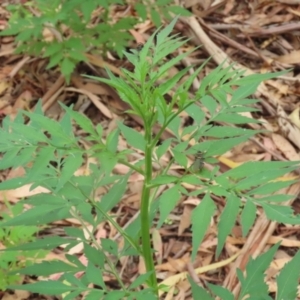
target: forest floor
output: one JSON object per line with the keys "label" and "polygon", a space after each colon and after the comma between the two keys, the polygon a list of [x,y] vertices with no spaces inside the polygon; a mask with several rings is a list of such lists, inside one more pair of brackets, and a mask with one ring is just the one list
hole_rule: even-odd
{"label": "forest floor", "polygon": [[[264,123],[257,128],[268,129],[269,133],[260,134],[235,148],[218,158],[221,170],[225,171],[242,163],[250,161],[300,161],[300,106],[299,102],[300,88],[300,2],[294,0],[260,1],[201,1],[185,0],[185,7],[193,13],[192,17],[179,19],[174,31],[191,39],[180,51],[185,51],[201,45],[193,54],[180,64],[172,69],[172,74],[176,74],[181,67],[190,64],[199,64],[211,56],[211,60],[204,68],[200,77],[194,81],[194,89],[201,84],[201,79],[212,71],[226,59],[237,64],[237,68],[250,74],[289,70],[285,75],[265,82],[260,85],[254,97],[261,100],[257,106],[261,111],[247,115]],[[196,199],[182,199],[170,215],[168,221],[161,229],[156,231],[153,245],[156,251],[156,269],[159,279],[177,287],[177,295],[165,299],[191,299],[188,281],[183,279],[187,273],[200,284],[207,281],[222,285],[237,294],[239,290],[235,272],[237,268],[244,269],[250,255],[257,256],[281,240],[281,245],[268,272],[268,283],[271,294],[276,292],[274,276],[300,247],[299,226],[278,224],[267,220],[263,213],[258,213],[256,222],[247,238],[242,237],[240,224],[236,223],[231,236],[227,238],[225,246],[220,257],[216,260],[214,253],[217,243],[217,216],[212,222],[199,251],[199,256],[195,262],[191,264],[191,212],[200,200]],[[88,61],[79,64],[73,74],[68,85],[57,67],[46,71],[47,59],[13,53],[16,47],[14,37],[2,37],[0,49],[0,108],[1,116],[15,116],[19,109],[32,110],[40,98],[46,115],[56,120],[61,118],[63,111],[57,101],[74,105],[74,109],[86,115],[96,124],[100,123],[106,130],[104,136],[114,128],[118,120],[122,120],[129,126],[139,131],[144,129],[137,118],[133,118],[124,112],[128,107],[113,89],[107,86],[80,76],[83,72],[102,77],[107,67],[116,75],[120,75],[121,68],[131,68],[130,63],[112,56],[108,61],[94,54],[88,54]],[[129,183],[127,195],[114,212],[121,214],[118,219],[122,227],[131,222],[140,206],[139,201],[141,194],[142,178],[137,176]],[[133,47],[145,42],[155,28],[150,20],[141,24],[130,32],[134,37]],[[124,260],[120,272],[124,278],[130,278],[144,272],[144,264],[140,262]],[[8,300],[17,299],[58,299],[48,296],[37,296],[25,291],[0,291],[0,299]],[[12,205],[30,194],[28,186],[6,192],[6,198]],[[291,204],[296,213],[300,213],[299,182],[286,189],[283,193],[293,195]],[[60,232],[60,226],[79,226],[75,218],[53,223],[47,234]],[[118,233],[105,223],[99,225],[98,232],[99,236],[114,238]],[[3,4],[0,8],[0,30],[5,28],[9,15]],[[0,175],[2,179],[18,176],[22,171],[18,169]],[[48,253],[47,259],[64,259],[61,251]],[[216,202],[220,212],[225,204],[223,198],[217,198]],[[70,250],[81,258],[83,250],[80,246]],[[6,209],[4,197],[0,196],[0,208],[2,212]],[[34,281],[38,279],[23,277],[22,282]],[[182,119],[182,126],[188,122],[189,116]],[[117,166],[115,172],[123,172],[122,166]],[[171,170],[180,172],[175,164]],[[235,258],[235,254],[241,250],[242,254]],[[289,174],[290,178],[295,178],[295,174]]]}

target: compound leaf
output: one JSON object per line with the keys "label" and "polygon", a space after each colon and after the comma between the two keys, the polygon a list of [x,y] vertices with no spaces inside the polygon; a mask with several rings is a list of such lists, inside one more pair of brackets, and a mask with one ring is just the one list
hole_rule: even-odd
{"label": "compound leaf", "polygon": [[264,280],[264,273],[270,264],[279,246],[279,243],[275,245],[265,253],[261,255],[255,259],[250,258],[249,262],[247,263],[245,275],[238,269],[237,275],[241,283],[241,289],[240,294],[238,300],[242,300],[247,294],[254,299],[260,299],[260,297],[268,295],[268,287]]}
{"label": "compound leaf", "polygon": [[280,273],[277,277],[276,279],[278,288],[277,290],[276,299],[277,300],[297,299],[297,288],[299,283],[300,271],[300,251],[298,251],[296,255],[292,258],[290,262],[286,263]]}

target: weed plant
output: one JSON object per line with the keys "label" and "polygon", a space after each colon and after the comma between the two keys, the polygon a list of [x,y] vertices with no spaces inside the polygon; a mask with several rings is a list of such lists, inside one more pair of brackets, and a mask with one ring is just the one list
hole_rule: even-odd
{"label": "weed plant", "polygon": [[[8,24],[8,28],[0,32],[0,36],[6,36],[15,35],[15,41],[17,45],[16,52],[39,57],[49,58],[48,69],[58,66],[68,82],[72,73],[77,64],[82,61],[87,61],[85,54],[86,51],[96,52],[97,55],[105,56],[108,49],[123,57],[123,51],[132,37],[128,32],[138,23],[144,22],[149,16],[156,26],[159,26],[164,18],[170,20],[172,14],[190,15],[190,12],[179,6],[174,4],[174,0],[161,0],[155,1],[145,0],[136,2],[121,0],[95,0],[91,1],[73,0],[53,0],[49,1],[41,0],[31,0],[21,4],[11,4],[6,7],[11,14]],[[117,6],[123,7],[125,14],[123,17],[112,16],[111,8]],[[128,7],[132,7],[136,13],[136,17],[126,14]]]}
{"label": "weed plant", "polygon": [[[258,207],[263,210],[269,220],[287,224],[300,224],[300,217],[294,214],[291,207],[282,205],[291,197],[276,192],[290,185],[294,181],[279,181],[281,176],[296,169],[299,165],[294,162],[248,162],[223,173],[219,172],[217,157],[262,131],[249,129],[247,125],[258,121],[244,116],[240,113],[257,111],[254,105],[258,100],[248,98],[262,81],[273,77],[278,74],[263,74],[246,76],[230,67],[219,66],[202,80],[200,88],[191,98],[189,92],[193,81],[201,71],[205,64],[200,67],[182,83],[178,83],[189,71],[191,67],[184,68],[171,78],[165,79],[168,70],[189,55],[192,51],[177,55],[166,62],[165,58],[185,44],[186,40],[177,35],[170,36],[177,18],[165,28],[154,33],[140,51],[124,52],[125,57],[135,66],[134,72],[123,70],[124,78],[118,78],[108,70],[109,79],[94,78],[115,88],[123,100],[130,105],[130,113],[138,115],[144,122],[143,134],[119,122],[118,127],[104,138],[102,125],[96,126],[85,116],[62,104],[66,115],[58,122],[44,116],[39,103],[34,112],[20,111],[15,119],[4,118],[0,133],[1,169],[21,167],[25,169],[25,176],[0,182],[0,190],[14,189],[32,183],[31,189],[41,186],[50,192],[38,194],[21,201],[32,207],[9,220],[1,221],[0,228],[8,228],[12,226],[39,226],[68,218],[75,218],[81,223],[81,227],[64,227],[65,236],[46,237],[8,249],[10,251],[43,249],[50,250],[64,244],[66,253],[81,242],[88,262],[85,266],[76,255],[65,254],[66,261],[46,261],[23,268],[13,273],[48,277],[55,273],[63,273],[58,280],[48,280],[22,285],[10,285],[11,289],[21,289],[43,294],[63,295],[63,299],[72,299],[84,292],[88,293],[85,300],[131,299],[154,300],[169,287],[160,285],[155,270],[154,252],[151,242],[151,228],[161,228],[181,197],[198,197],[202,202],[193,210],[191,219],[192,243],[191,261],[195,260],[212,218],[216,216],[217,210],[212,194],[223,198],[226,204],[218,219],[216,258],[221,254],[225,242],[236,222],[240,223],[245,238],[255,221]],[[268,287],[264,280],[264,274],[280,244],[276,244],[268,251],[247,263],[246,272],[236,271],[242,288],[236,299],[228,289],[208,283],[205,289],[199,286],[189,277],[194,299],[214,299],[218,296],[223,300],[244,299],[272,299],[268,292]],[[116,219],[110,212],[121,200],[127,189],[128,180],[135,171],[144,177],[140,206],[140,216],[125,229],[119,226]],[[300,256],[299,251],[290,263],[286,264],[277,278],[277,300],[296,299],[300,268]],[[122,280],[116,263],[124,256],[134,256],[144,260],[147,271],[128,284]],[[100,222],[108,222],[120,233],[124,243],[105,238],[96,241],[95,233]],[[194,123],[180,131],[181,121],[179,115],[183,112],[189,113]],[[180,176],[171,175],[169,170],[173,161],[187,171]],[[173,160],[165,167],[161,162],[161,157],[169,148],[173,154]],[[84,165],[88,157],[95,161],[87,166],[88,171],[84,175],[76,176],[74,172]],[[113,171],[117,163],[130,167],[126,175],[117,175]],[[137,151],[144,153],[144,159],[133,164],[127,157]],[[118,288],[112,290],[103,278],[109,273],[118,283]],[[75,136],[73,132],[74,123],[86,133],[84,138]],[[120,150],[118,146],[120,134],[127,141],[128,149]],[[107,192],[100,199],[94,194],[99,187],[107,187]],[[196,156],[201,163],[189,166],[187,156]],[[162,133],[168,129],[174,134],[173,138],[162,140]],[[166,185],[171,186],[158,197],[157,188]],[[172,90],[172,100],[166,102],[164,96]],[[191,191],[183,187],[185,183],[198,187]],[[203,161],[213,166],[211,171],[202,166]],[[82,139],[92,147],[88,149],[82,147]],[[153,163],[162,167],[153,173]],[[153,129],[158,123],[161,129],[155,134]],[[81,278],[75,275],[83,271]],[[189,135],[189,141],[184,140]]]}

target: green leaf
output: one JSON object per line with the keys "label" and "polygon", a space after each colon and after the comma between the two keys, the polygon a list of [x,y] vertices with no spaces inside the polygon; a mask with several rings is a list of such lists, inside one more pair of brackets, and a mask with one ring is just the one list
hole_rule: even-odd
{"label": "green leaf", "polygon": [[142,151],[145,151],[145,147],[146,145],[144,137],[142,134],[131,128],[124,125],[123,123],[119,122],[118,123],[118,127],[120,128],[121,132],[125,138],[128,144],[133,147]]}
{"label": "green leaf", "polygon": [[170,138],[165,140],[164,140],[161,145],[160,145],[156,148],[156,152],[155,150],[158,159],[160,159],[166,152],[167,154],[167,151],[171,144],[173,140],[174,139]]}
{"label": "green leaf", "polygon": [[147,18],[147,9],[145,4],[141,3],[135,3],[134,6],[135,9],[142,20],[145,21]]}
{"label": "green leaf", "polygon": [[64,159],[63,166],[61,170],[59,180],[55,190],[56,193],[67,183],[74,174],[81,166],[83,162],[82,152],[75,152],[69,151],[68,156]]}
{"label": "green leaf", "polygon": [[90,291],[89,291],[87,296],[85,296],[84,300],[96,300],[103,299],[104,291],[98,289],[94,289]]}
{"label": "green leaf", "polygon": [[65,293],[64,296],[63,300],[73,300],[77,298],[75,297],[78,297],[81,292],[81,291],[76,290],[76,291],[71,292],[69,293]]}
{"label": "green leaf", "polygon": [[63,228],[67,236],[69,236],[77,238],[83,241],[86,239],[84,235],[83,229],[82,231],[80,228],[72,227],[65,227]]}
{"label": "green leaf", "polygon": [[15,189],[24,186],[26,184],[31,183],[31,182],[28,177],[19,177],[15,178],[9,179],[8,180],[0,182],[0,190],[6,190]]}
{"label": "green leaf", "polygon": [[100,162],[101,168],[106,174],[110,174],[114,168],[118,161],[118,157],[114,154],[110,152],[105,151],[102,151],[95,153],[95,157],[97,157],[99,164]]}
{"label": "green leaf", "polygon": [[262,203],[258,203],[262,206],[266,215],[269,220],[275,221],[279,223],[292,224],[296,224],[294,225],[300,224],[300,215],[294,215],[294,212],[292,208],[293,207],[271,204],[263,202]]}
{"label": "green leaf", "polygon": [[18,147],[16,147],[10,151],[6,152],[1,159],[0,164],[0,170],[4,170],[9,168],[13,166],[16,162],[16,157],[18,154],[20,150],[20,148]]}
{"label": "green leaf", "polygon": [[90,2],[90,4],[89,2],[87,6],[87,3],[83,3],[80,5],[81,11],[83,15],[85,23],[86,21],[87,23],[90,19],[92,15],[92,13],[97,7],[97,2]]}
{"label": "green leaf", "polygon": [[[73,119],[74,119],[77,124],[78,125],[86,132],[94,136],[96,136],[98,135],[95,129],[95,127],[94,125],[90,119],[84,115],[78,112],[73,110],[72,108],[68,107],[62,103],[59,103],[64,109],[71,117]],[[101,126],[99,123],[98,126]]]}
{"label": "green leaf", "polygon": [[211,97],[211,96],[207,95],[205,96],[201,99],[201,103],[207,108],[212,118],[215,114],[216,110],[218,106],[217,102]]}
{"label": "green leaf", "polygon": [[185,168],[187,168],[188,160],[186,154],[178,151],[173,150],[173,155],[176,162],[181,166]]}
{"label": "green leaf", "polygon": [[242,77],[244,78],[239,78],[236,82],[235,80],[235,84],[240,85],[246,86],[251,85],[255,83],[259,82],[259,83],[265,80],[271,79],[285,74],[289,71],[287,70],[285,70],[283,71],[271,73],[259,74],[253,74]]}
{"label": "green leaf", "polygon": [[120,300],[125,298],[126,294],[126,292],[124,291],[120,291],[115,290],[111,291],[105,296],[103,300]]}
{"label": "green leaf", "polygon": [[86,289],[86,286],[84,282],[83,282],[71,273],[64,273],[62,277],[62,280],[63,278],[64,282],[67,282],[74,286],[76,286]]}
{"label": "green leaf", "polygon": [[150,275],[149,271],[148,273],[142,274],[137,277],[131,284],[128,289],[131,290],[133,290],[139,287],[140,286],[142,286],[148,279]]}
{"label": "green leaf", "polygon": [[30,125],[21,124],[14,122],[12,125],[13,132],[15,132],[23,136],[18,140],[18,142],[22,142],[25,144],[29,143],[36,144],[39,142],[44,142],[48,143],[49,141],[47,137],[41,132],[41,128],[38,128],[38,131],[37,128],[35,126],[28,124]]}
{"label": "green leaf", "polygon": [[72,60],[68,58],[64,58],[61,63],[61,70],[64,75],[69,76],[71,73],[72,75],[73,70],[74,70],[76,65]]}
{"label": "green leaf", "polygon": [[[185,52],[169,60],[161,66],[160,67],[157,74],[154,78],[158,79],[162,77],[169,69],[177,64],[183,59],[193,52],[192,50]],[[180,41],[176,42],[176,41],[166,47],[160,53],[153,58],[154,62],[159,63],[161,58],[167,56],[168,54],[173,52],[174,50],[179,48],[180,46],[185,44],[186,42],[185,40],[181,41],[178,39]],[[187,99],[187,93],[177,95],[182,97],[185,99]]]}
{"label": "green leaf", "polygon": [[220,138],[225,138],[229,137],[242,136],[246,134],[254,134],[252,135],[262,132],[259,130],[252,130],[235,127],[223,126],[214,126],[212,127],[203,133],[203,136],[206,136]]}
{"label": "green leaf", "polygon": [[15,251],[22,250],[24,251],[42,249],[47,250],[51,250],[57,247],[58,246],[65,244],[74,243],[74,242],[79,243],[74,240],[73,241],[69,239],[57,236],[55,237],[48,237],[40,239],[35,240],[31,242],[16,246],[10,247],[4,250],[5,251]]}
{"label": "green leaf", "polygon": [[120,131],[119,129],[115,129],[109,133],[106,139],[106,145],[107,149],[113,153],[116,153],[118,148],[119,137]]}
{"label": "green leaf", "polygon": [[241,214],[241,221],[243,236],[245,237],[248,233],[256,218],[256,207],[254,203],[252,201],[248,200],[247,200],[245,205]]}
{"label": "green leaf", "polygon": [[179,72],[175,74],[176,75],[170,78],[171,79],[166,80],[161,84],[159,86],[160,95],[164,95],[170,91],[181,79],[191,68],[191,66],[186,68],[185,68],[180,71]]}
{"label": "green leaf", "polygon": [[234,295],[227,289],[223,287],[218,285],[214,285],[209,283],[207,283],[208,287],[216,296],[220,297],[220,299],[225,300],[234,300]]}
{"label": "green leaf", "polygon": [[94,264],[89,261],[88,264],[86,271],[86,276],[89,282],[97,285],[104,289],[106,289],[106,287],[103,278],[101,270],[94,265]]}
{"label": "green leaf", "polygon": [[237,216],[239,212],[239,207],[242,201],[235,196],[233,194],[232,196],[228,198],[224,209],[220,217],[220,220],[218,224],[218,243],[216,251],[216,257],[218,257],[219,256],[224,245],[227,237],[230,234],[233,227],[236,221]]}
{"label": "green leaf", "polygon": [[70,115],[66,113],[63,116],[59,122],[65,134],[68,135],[74,139],[75,139],[75,137],[73,131],[72,120]]}
{"label": "green leaf", "polygon": [[176,15],[179,15],[184,17],[188,17],[192,16],[192,13],[189,11],[180,6],[170,6],[169,5],[168,10],[171,12]]}
{"label": "green leaf", "polygon": [[188,280],[191,285],[193,299],[213,300],[214,300],[210,295],[205,289],[198,285],[193,281],[191,277],[188,276]]}
{"label": "green leaf", "polygon": [[276,300],[297,299],[297,290],[299,282],[300,274],[300,252],[299,250],[293,258],[292,258],[290,262],[286,263],[280,273],[277,277],[276,280],[278,288],[277,289]]}
{"label": "green leaf", "polygon": [[118,246],[116,242],[110,239],[101,238],[101,245],[102,249],[110,254],[117,256],[118,256]]}
{"label": "green leaf", "polygon": [[88,261],[92,263],[96,266],[98,266],[102,269],[104,268],[105,256],[103,252],[99,251],[95,248],[86,243],[84,243],[84,251],[86,258],[87,256]]}
{"label": "green leaf", "polygon": [[230,102],[230,106],[231,105],[236,103],[239,104],[239,101],[255,93],[260,82],[258,81],[251,84],[243,85],[245,86],[240,87],[233,92],[232,95]]}
{"label": "green leaf", "polygon": [[268,196],[256,199],[254,200],[258,203],[263,202],[284,202],[289,200],[294,196],[290,195],[285,195],[281,194],[277,195],[273,194],[273,195]]}
{"label": "green leaf", "polygon": [[130,174],[128,174],[124,176],[120,180],[111,187],[110,188],[108,192],[101,198],[101,202],[99,204],[104,211],[108,211],[115,207],[120,201],[125,192],[127,188],[127,182]]}
{"label": "green leaf", "polygon": [[[238,190],[243,190],[255,187],[262,184],[267,183],[268,181],[276,179],[281,176],[291,171],[293,171],[293,167],[289,168],[276,170],[270,170],[262,171],[259,173],[255,173],[253,174],[249,173],[249,175],[235,185],[235,189]],[[282,186],[280,185],[287,186],[286,182],[282,183],[281,185],[279,181],[278,183],[278,187]]]}
{"label": "green leaf", "polygon": [[179,178],[175,176],[167,175],[159,175],[150,182],[152,186],[153,185],[160,185],[173,183],[177,181],[178,181]]}
{"label": "green leaf", "polygon": [[241,283],[241,290],[239,295],[238,300],[242,300],[247,294],[254,299],[259,299],[264,296],[268,294],[268,287],[264,280],[264,273],[269,266],[280,244],[276,244],[270,249],[265,253],[253,260],[251,256],[246,268],[246,275],[245,277],[241,271],[242,270],[238,270],[237,275]]}
{"label": "green leaf", "polygon": [[[64,293],[73,291],[75,288],[71,286],[70,285],[66,285],[58,281],[53,281],[49,280],[45,281],[41,281],[36,283],[31,284],[19,285],[11,285],[7,287],[13,290],[23,290],[30,291],[30,292],[43,294],[50,295],[60,295]],[[82,292],[85,290],[81,288]]]}
{"label": "green leaf", "polygon": [[157,46],[158,46],[165,43],[165,41],[167,38],[171,33],[175,25],[178,20],[179,17],[177,16],[163,29],[157,34],[156,38],[157,42]]}
{"label": "green leaf", "polygon": [[63,60],[64,56],[63,57],[63,52],[59,52],[55,53],[56,54],[50,56],[50,61],[46,68],[46,69],[50,69],[56,66]]}
{"label": "green leaf", "polygon": [[52,42],[52,43],[47,46],[49,47],[46,47],[44,53],[43,52],[43,57],[50,57],[57,53],[61,52],[63,49],[63,44],[59,42]]}
{"label": "green leaf", "polygon": [[178,187],[176,185],[166,190],[158,199],[159,203],[160,216],[158,221],[157,228],[160,228],[163,224],[167,218],[178,202],[182,194],[178,191]]}
{"label": "green leaf", "polygon": [[35,124],[39,125],[42,129],[47,131],[53,136],[58,136],[63,139],[69,142],[71,140],[72,140],[69,136],[65,134],[64,130],[59,122],[42,115],[25,111],[24,114],[30,118]]}
{"label": "green leaf", "polygon": [[269,182],[265,184],[251,190],[252,191],[247,192],[248,195],[269,195],[273,193],[291,185],[297,182],[297,180],[280,181],[276,180],[276,181]]}
{"label": "green leaf", "polygon": [[230,138],[217,140],[207,141],[202,142],[191,147],[192,150],[198,151],[205,152],[207,157],[208,156],[223,155],[225,152],[231,149],[235,146],[249,139],[249,136],[245,135],[246,136]]}
{"label": "green leaf", "polygon": [[230,177],[234,179],[238,179],[247,176],[261,173],[262,172],[270,170],[277,170],[281,168],[285,168],[292,167],[296,168],[296,163],[294,162],[274,162],[276,161],[268,162],[258,162],[250,161],[252,162],[247,162],[235,168],[228,171],[220,176],[221,177]]}
{"label": "green leaf", "polygon": [[214,202],[210,197],[209,194],[205,194],[204,198],[203,198],[198,206],[193,210],[191,219],[192,227],[192,260],[195,260],[198,250],[198,248],[202,241],[209,226],[214,213],[216,209],[216,206]]}
{"label": "green leaf", "polygon": [[54,152],[56,148],[52,147],[43,147],[45,148],[41,148],[37,154],[38,155],[34,158],[32,167],[27,170],[27,174],[28,178],[34,182],[37,181],[37,178],[41,179],[40,178],[43,173],[48,171],[47,168],[49,164],[49,163],[55,156]]}
{"label": "green leaf", "polygon": [[219,114],[214,117],[214,121],[225,122],[232,124],[240,124],[261,123],[260,121],[250,118],[234,113],[230,113],[226,112],[228,113],[223,113]]}
{"label": "green leaf", "polygon": [[69,211],[71,209],[62,205],[58,207],[51,205],[42,205],[44,206],[35,207],[22,213],[7,221],[0,223],[0,227],[25,225],[29,226],[34,225],[40,225],[50,223],[54,221],[72,217]]}
{"label": "green leaf", "polygon": [[178,139],[179,140],[181,139],[179,135],[179,131],[181,124],[181,120],[177,115],[168,125],[167,127],[171,130]]}
{"label": "green leaf", "polygon": [[157,295],[152,291],[154,290],[149,289],[145,289],[131,294],[131,297],[128,298],[128,300],[157,300]]}
{"label": "green leaf", "polygon": [[189,116],[193,118],[197,125],[200,125],[202,123],[205,118],[205,114],[202,109],[198,106],[194,104],[192,104],[185,109],[185,110],[189,115]]}
{"label": "green leaf", "polygon": [[20,151],[18,156],[15,160],[15,163],[13,167],[21,166],[25,166],[26,165],[31,161],[33,157],[33,153],[35,153],[37,148],[38,147],[28,147],[24,148]]}
{"label": "green leaf", "polygon": [[17,270],[16,270],[11,273],[16,273],[29,275],[34,276],[48,276],[54,274],[56,274],[62,272],[77,272],[82,271],[85,269],[83,268],[79,269],[78,266],[74,266],[70,264],[68,264],[60,260],[58,261],[43,261],[43,262],[28,266],[24,268]]}

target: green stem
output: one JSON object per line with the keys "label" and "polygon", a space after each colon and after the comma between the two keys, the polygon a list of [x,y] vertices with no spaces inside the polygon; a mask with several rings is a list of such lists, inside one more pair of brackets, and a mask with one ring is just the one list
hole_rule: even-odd
{"label": "green stem", "polygon": [[139,253],[143,253],[140,248],[136,243],[133,238],[132,238],[124,231],[122,227],[120,227],[118,223],[103,210],[100,205],[97,204],[92,198],[85,194],[83,190],[79,187],[75,185],[70,181],[69,181],[76,189],[80,190],[81,193],[88,199],[90,204],[96,208],[109,222],[114,226],[123,237],[123,238],[127,240],[130,245]]}
{"label": "green stem", "polygon": [[149,280],[149,284],[157,293],[157,280],[156,276],[154,263],[151,243],[150,228],[149,212],[150,200],[150,196],[151,188],[150,183],[152,179],[152,157],[151,136],[151,128],[145,128],[146,149],[145,150],[145,173],[144,184],[142,193],[141,206],[141,212],[140,216],[141,220],[142,249],[146,268],[146,272],[151,272]]}
{"label": "green stem", "polygon": [[153,140],[152,139],[151,145],[152,147],[156,147],[155,146],[160,138],[162,134],[166,129],[167,127],[174,119],[176,117],[183,111],[191,105],[193,103],[189,103],[189,104],[185,106],[181,109],[176,112],[169,120],[164,122],[164,123],[161,127],[159,131]]}
{"label": "green stem", "polygon": [[138,173],[144,175],[144,173],[142,169],[135,166],[129,163],[122,159],[119,159],[119,163],[120,163],[128,167],[133,170],[134,170]]}

